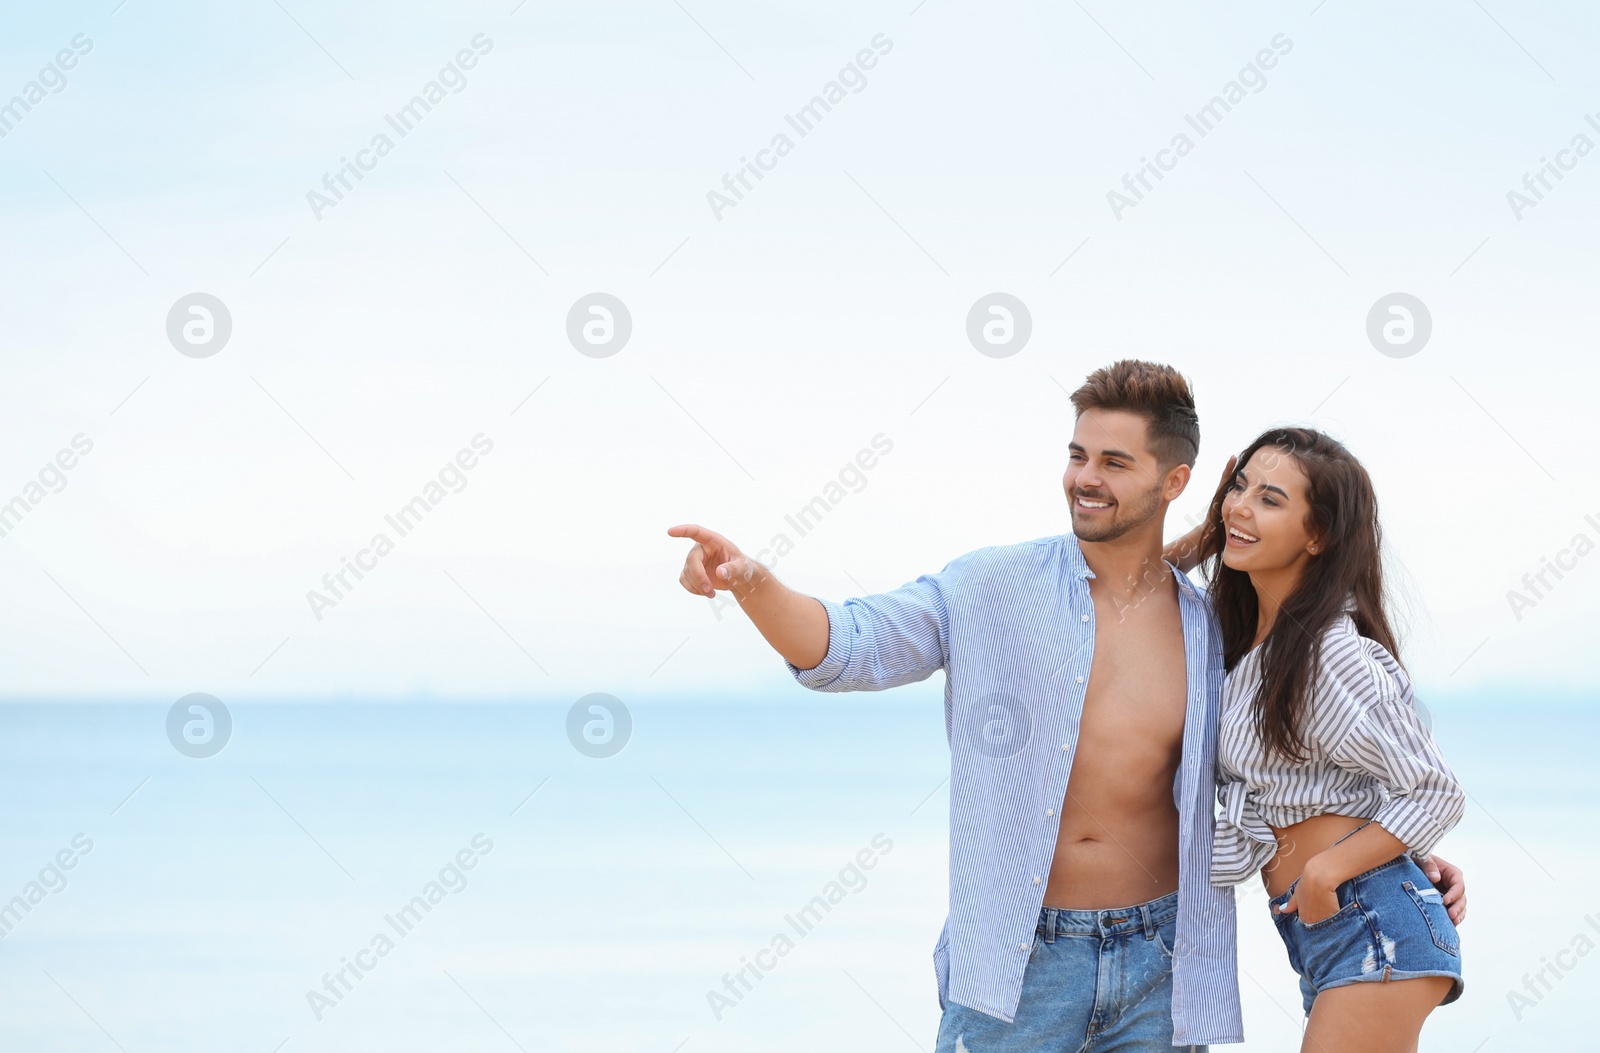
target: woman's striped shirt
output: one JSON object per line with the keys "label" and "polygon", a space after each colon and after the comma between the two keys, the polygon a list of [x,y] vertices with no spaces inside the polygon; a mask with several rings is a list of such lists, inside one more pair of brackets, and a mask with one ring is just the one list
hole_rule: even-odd
{"label": "woman's striped shirt", "polygon": [[1261,684],[1261,645],[1249,652],[1228,674],[1222,691],[1216,770],[1221,811],[1215,824],[1210,881],[1217,886],[1235,886],[1260,870],[1278,850],[1272,827],[1282,828],[1315,815],[1329,813],[1374,819],[1419,857],[1426,856],[1463,815],[1464,793],[1416,710],[1410,678],[1384,646],[1359,634],[1348,608],[1323,635],[1309,706],[1303,712],[1302,734],[1310,760],[1293,763],[1268,752],[1255,727],[1252,702]]}

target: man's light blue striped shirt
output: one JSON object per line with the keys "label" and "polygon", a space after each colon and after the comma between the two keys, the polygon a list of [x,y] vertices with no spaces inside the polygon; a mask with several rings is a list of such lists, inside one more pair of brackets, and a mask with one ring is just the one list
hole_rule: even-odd
{"label": "man's light blue striped shirt", "polygon": [[[925,679],[938,669],[945,669],[945,723],[951,752],[949,914],[933,952],[940,1004],[952,1001],[1012,1023],[1055,849],[1094,650],[1095,614],[1087,580],[1092,574],[1073,535],[1063,534],[1012,545],[978,548],[894,591],[824,604],[830,628],[827,656],[810,671],[785,663],[800,684],[819,691],[880,690]],[[1181,760],[1172,791],[1179,814],[1180,881],[1172,999],[1175,1045],[1243,1042],[1237,975],[1234,889],[1214,887],[1209,881],[1216,787],[1214,769],[1220,691],[1224,675],[1220,637],[1204,592],[1174,569],[1180,595],[1188,694]]]}

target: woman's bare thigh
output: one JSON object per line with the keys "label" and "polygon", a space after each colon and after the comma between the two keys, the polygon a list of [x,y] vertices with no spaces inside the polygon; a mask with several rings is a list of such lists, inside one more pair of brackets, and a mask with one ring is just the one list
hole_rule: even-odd
{"label": "woman's bare thigh", "polygon": [[1421,1028],[1428,1014],[1446,997],[1454,982],[1451,977],[1431,976],[1384,982],[1359,982],[1325,990],[1317,994],[1304,1033],[1301,1053],[1415,1053]]}

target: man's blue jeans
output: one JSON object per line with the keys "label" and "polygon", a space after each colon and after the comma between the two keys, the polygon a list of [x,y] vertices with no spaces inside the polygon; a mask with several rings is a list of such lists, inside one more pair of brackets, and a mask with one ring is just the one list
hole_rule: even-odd
{"label": "man's blue jeans", "polygon": [[[1021,1053],[1172,1053],[1171,993],[1178,896],[1175,892],[1133,907],[1099,910],[1042,908],[1014,1022],[1010,1024],[951,1001],[945,1005],[935,1053]],[[1175,1048],[1204,1053],[1207,1047],[1197,1045]]]}

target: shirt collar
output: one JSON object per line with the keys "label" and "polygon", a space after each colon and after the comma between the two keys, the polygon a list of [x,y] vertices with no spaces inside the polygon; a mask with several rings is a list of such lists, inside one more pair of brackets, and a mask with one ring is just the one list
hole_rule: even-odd
{"label": "shirt collar", "polygon": [[1089,567],[1082,553],[1079,541],[1074,534],[1070,533],[1064,535],[1066,542],[1063,547],[1067,570],[1075,576],[1081,579],[1095,578],[1095,574]]}
{"label": "shirt collar", "polygon": [[1196,589],[1189,577],[1169,561],[1165,561],[1170,568],[1178,584],[1180,591],[1183,595],[1192,599],[1197,597]]}
{"label": "shirt collar", "polygon": [[[1082,579],[1090,579],[1096,576],[1089,567],[1082,553],[1079,541],[1074,534],[1068,533],[1064,535],[1066,543],[1063,547],[1068,570],[1075,576]],[[1165,561],[1174,576],[1183,595],[1192,599],[1198,595],[1189,577],[1170,562]]]}

